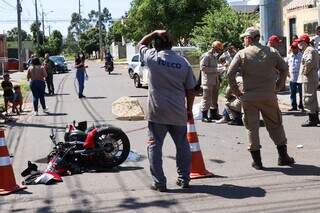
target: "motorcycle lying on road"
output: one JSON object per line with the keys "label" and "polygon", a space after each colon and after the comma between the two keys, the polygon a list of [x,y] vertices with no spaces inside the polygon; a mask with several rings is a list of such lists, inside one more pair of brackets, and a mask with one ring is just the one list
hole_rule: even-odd
{"label": "motorcycle lying on road", "polygon": [[117,166],[123,163],[128,157],[130,150],[130,143],[126,134],[120,129],[111,125],[95,126],[87,127],[87,121],[79,122],[77,126],[75,120],[73,124],[67,125],[64,137],[65,142],[57,142],[52,130],[50,137],[54,145],[53,149],[47,158],[49,164],[46,170],[62,174],[68,172],[72,174],[85,172],[90,170],[109,169]]}

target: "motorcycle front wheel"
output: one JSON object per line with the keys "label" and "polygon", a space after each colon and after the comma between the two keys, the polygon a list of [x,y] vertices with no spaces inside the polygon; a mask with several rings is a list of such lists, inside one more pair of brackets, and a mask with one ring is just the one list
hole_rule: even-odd
{"label": "motorcycle front wheel", "polygon": [[130,150],[130,144],[129,140],[127,136],[121,129],[113,127],[107,127],[109,128],[100,129],[95,136],[95,140],[97,148],[102,150],[103,151],[97,153],[97,162],[100,167],[108,168],[112,168],[117,166],[123,163],[127,158],[129,154]]}

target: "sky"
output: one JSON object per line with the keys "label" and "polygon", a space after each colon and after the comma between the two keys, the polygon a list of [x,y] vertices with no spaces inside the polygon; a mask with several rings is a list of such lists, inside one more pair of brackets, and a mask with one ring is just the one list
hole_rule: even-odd
{"label": "sky", "polygon": [[[65,37],[67,34],[67,29],[70,23],[71,15],[74,12],[78,12],[78,4],[79,0],[38,0],[38,11],[39,21],[41,21],[41,15],[44,10],[45,18],[45,34],[48,35],[49,33],[49,24],[52,31],[56,29],[62,32]],[[17,13],[15,8],[16,4],[16,0],[0,0],[0,33],[6,32],[12,28],[17,27]],[[112,18],[117,19],[124,15],[125,12],[129,10],[131,0],[101,0],[101,8],[107,7],[112,15]],[[22,8],[22,29],[30,33],[30,26],[35,19],[35,0],[21,0]],[[82,16],[86,16],[92,10],[98,10],[98,0],[81,0],[81,12]],[[259,2],[259,0],[247,0],[249,4],[253,4]],[[240,0],[228,0],[231,2]]]}
{"label": "sky", "polygon": [[[47,36],[49,32],[49,24],[51,27],[51,31],[55,29],[60,30],[65,37],[67,34],[67,29],[70,23],[71,17],[72,12],[78,12],[79,9],[78,4],[79,0],[38,0],[38,15],[41,22],[41,14],[43,9],[45,15],[45,32]],[[16,4],[16,0],[0,0],[0,33],[5,32],[17,26],[17,13],[15,8]],[[107,7],[111,13],[112,17],[116,19],[121,17],[125,12],[129,10],[131,0],[101,0],[101,8]],[[35,0],[21,0],[22,8],[22,29],[30,33],[30,26],[35,19]],[[81,14],[87,17],[87,14],[92,10],[98,10],[98,0],[81,0]]]}

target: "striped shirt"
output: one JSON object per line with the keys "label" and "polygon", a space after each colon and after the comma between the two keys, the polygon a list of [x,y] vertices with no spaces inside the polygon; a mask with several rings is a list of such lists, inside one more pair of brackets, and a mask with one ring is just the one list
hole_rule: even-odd
{"label": "striped shirt", "polygon": [[290,77],[290,81],[293,82],[297,82],[299,74],[300,67],[302,58],[302,54],[303,53],[299,52],[296,54],[291,54],[288,58],[289,73]]}

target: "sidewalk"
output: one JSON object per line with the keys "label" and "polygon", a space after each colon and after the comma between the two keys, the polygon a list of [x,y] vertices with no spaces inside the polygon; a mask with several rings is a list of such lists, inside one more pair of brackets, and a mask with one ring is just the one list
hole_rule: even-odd
{"label": "sidewalk", "polygon": [[[278,101],[280,105],[285,105],[285,109],[286,108],[290,109],[291,108],[290,91],[288,90],[286,91],[285,91],[278,93],[277,98],[278,96]],[[317,95],[318,97],[318,101],[320,101],[320,92],[318,88]],[[297,93],[297,103],[299,100],[298,94]]]}

